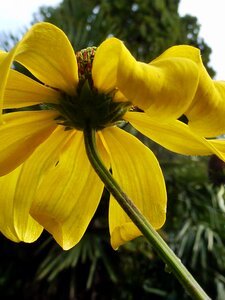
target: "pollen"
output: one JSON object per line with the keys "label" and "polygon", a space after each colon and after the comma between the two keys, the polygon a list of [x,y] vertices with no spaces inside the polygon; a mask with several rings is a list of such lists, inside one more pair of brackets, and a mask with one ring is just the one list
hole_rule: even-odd
{"label": "pollen", "polygon": [[93,61],[94,59],[95,53],[97,49],[97,47],[96,47],[92,46],[94,47],[89,47],[81,50],[77,52],[76,53],[77,62],[78,66],[78,73],[80,82],[84,82],[86,80],[90,81],[89,84],[92,84],[92,76],[91,74]]}

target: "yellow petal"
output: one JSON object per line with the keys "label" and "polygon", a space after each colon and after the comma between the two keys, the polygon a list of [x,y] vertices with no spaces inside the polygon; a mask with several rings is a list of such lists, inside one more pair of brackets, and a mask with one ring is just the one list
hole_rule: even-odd
{"label": "yellow petal", "polygon": [[176,45],[178,46],[173,46],[169,48],[151,62],[152,63],[165,59],[167,59],[173,57],[178,57],[192,60],[194,62],[199,65],[201,62],[201,54],[199,49],[195,47],[187,45]]}
{"label": "yellow petal", "polygon": [[47,110],[45,111],[40,111],[18,112],[10,113],[3,115],[4,124],[0,126],[0,135],[1,139],[0,148],[0,176],[4,175],[10,172],[18,166],[31,155],[31,154],[35,149],[40,144],[50,135],[57,125],[53,119],[58,115],[53,111]]}
{"label": "yellow petal", "polygon": [[[180,57],[180,48],[175,48],[178,50],[172,52],[170,56],[163,55],[149,64],[140,63],[135,61],[131,56],[128,59],[128,54],[121,55],[117,76],[118,76],[118,86],[124,95],[140,108],[144,110],[153,118],[167,120],[180,117],[192,101],[197,87],[199,75],[197,64],[188,58]],[[199,56],[199,51],[194,48],[190,48],[196,54],[194,55]]]}
{"label": "yellow petal", "polygon": [[1,51],[0,54],[0,79],[1,77],[0,84],[0,126],[3,122],[2,117],[3,101],[5,86],[5,85],[7,81],[9,69],[8,61],[7,56],[9,55],[5,52]]}
{"label": "yellow petal", "polygon": [[[23,165],[22,171],[22,175],[20,179],[20,184],[17,188],[15,197],[21,198],[32,198],[30,194],[34,190],[36,190],[44,175],[50,168],[54,168],[57,164],[59,160],[62,149],[67,141],[70,137],[71,133],[70,131],[65,131],[62,126],[58,126],[54,132],[40,145],[26,161]],[[29,175],[32,174],[32,176]]]}
{"label": "yellow petal", "polygon": [[123,47],[122,42],[115,38],[111,38],[104,41],[97,49],[94,59],[92,69],[92,74],[94,85],[99,91],[107,93],[115,89],[117,80],[117,72],[118,64],[122,47]]}
{"label": "yellow petal", "polygon": [[38,189],[37,195],[33,203],[31,211],[32,216],[50,232],[63,249],[67,250],[79,242],[91,220],[98,206],[104,186],[91,166],[87,157],[84,145],[83,136],[82,132],[78,131],[73,134],[64,147],[60,156],[58,163],[46,172]]}
{"label": "yellow petal", "polygon": [[22,199],[15,196],[16,191],[20,183],[21,167],[18,167],[17,169],[3,177],[0,177],[0,188],[1,192],[0,203],[0,230],[6,237],[15,242],[19,242],[22,241],[30,243],[36,240],[40,235],[43,229],[41,225],[36,222],[29,214],[30,205],[33,198],[31,194],[35,194],[31,187],[29,187],[30,193],[31,198]]}
{"label": "yellow petal", "polygon": [[1,63],[5,58],[7,56],[7,52],[0,50],[0,65]]}
{"label": "yellow petal", "polygon": [[122,91],[117,90],[115,94],[114,95],[113,101],[118,102],[128,102],[128,99],[120,92]]}
{"label": "yellow petal", "polygon": [[176,120],[172,122],[168,123],[156,122],[144,113],[129,112],[125,115],[124,119],[126,120],[134,127],[143,134],[151,139],[169,150],[180,154],[189,155],[208,155],[215,154],[225,161],[225,156],[222,150],[222,146],[217,148],[217,142],[209,139],[209,141],[202,137],[197,135],[190,130],[189,126],[181,122]]}
{"label": "yellow petal", "polygon": [[42,82],[47,85],[58,89],[73,95],[75,94],[78,82],[78,68],[75,54],[71,45],[65,34],[57,27],[49,23],[38,23],[33,26],[24,36],[20,42],[15,46],[1,62],[0,67],[0,76],[1,80],[0,87],[0,97],[1,95],[0,111],[2,108],[2,104],[5,86],[7,81],[9,70],[13,61],[16,60],[26,67],[30,72]]}
{"label": "yellow petal", "polygon": [[71,94],[75,94],[78,81],[78,70],[76,58],[74,51],[66,35],[57,27],[52,24],[43,22],[34,25],[28,32],[16,47],[16,55],[15,59],[22,64],[35,76],[41,81],[49,86],[57,88]]}
{"label": "yellow petal", "polygon": [[[161,227],[164,224],[166,215],[166,192],[163,175],[157,160],[151,151],[133,136],[118,128],[108,128],[102,131],[102,138],[110,156],[112,171],[113,176],[119,184],[124,192],[127,194],[153,226],[157,229]],[[112,247],[116,249],[117,248],[124,243],[141,235],[141,233],[126,214],[117,203],[115,199],[111,196],[110,200],[109,221]]]}
{"label": "yellow petal", "polygon": [[169,49],[162,55],[159,58],[173,54],[172,51],[179,49],[179,57],[186,57],[190,59],[198,65],[199,71],[199,81],[196,93],[190,106],[185,113],[188,118],[189,122],[188,124],[191,129],[200,135],[208,137],[216,136],[225,133],[225,121],[224,117],[225,109],[225,81],[216,81],[211,79],[205,67],[204,66],[200,55],[195,55],[197,50],[190,49],[194,47],[188,46],[174,46]]}
{"label": "yellow petal", "polygon": [[7,77],[3,75],[2,65],[2,61],[3,63],[7,55],[7,53],[5,52],[0,50],[0,79],[1,77],[0,84],[0,125],[1,125],[3,121],[2,120],[2,115],[3,103],[4,89],[6,81],[6,79]]}
{"label": "yellow petal", "polygon": [[3,108],[15,108],[24,107],[41,103],[57,103],[60,96],[59,92],[53,89],[43,85],[22,74],[14,70],[10,70],[8,80],[5,89]]}
{"label": "yellow petal", "polygon": [[[92,74],[94,85],[100,92],[107,93],[112,91],[116,88],[117,78],[117,70],[118,64],[120,57],[121,47],[123,47],[122,42],[115,38],[110,38],[103,42],[97,49],[94,59],[92,69]],[[115,101],[119,102],[123,102],[128,101],[126,97],[122,94],[122,92],[117,89],[114,98]],[[113,53],[113,55],[109,54]]]}
{"label": "yellow petal", "polygon": [[221,160],[225,161],[225,140],[223,139],[209,139],[211,140],[207,140],[209,144],[214,148],[212,149],[216,149],[218,151],[214,153],[219,157],[220,157]]}
{"label": "yellow petal", "polygon": [[[20,225],[20,228],[24,227],[26,224],[21,221],[25,219],[27,211],[29,212],[37,190],[38,186],[41,181],[44,174],[49,168],[56,165],[58,160],[59,160],[60,152],[69,135],[70,135],[69,131],[65,131],[61,126],[56,129],[46,141],[42,143],[26,161],[22,166],[19,176],[18,182],[16,188],[14,192],[14,209],[16,209],[17,213],[13,221]],[[3,176],[5,177],[9,175]]]}
{"label": "yellow petal", "polygon": [[192,104],[186,112],[185,114],[189,120],[188,124],[190,127],[192,129],[200,135],[208,137],[212,137],[224,134],[225,130],[225,117],[224,119],[225,111],[225,81],[215,81],[211,79],[207,72],[202,63],[200,64],[201,73],[198,88]]}
{"label": "yellow petal", "polygon": [[[103,42],[97,50],[93,66],[93,77],[95,86],[100,89],[107,91],[116,87],[118,87],[122,94],[135,105],[144,110],[147,110],[148,114],[157,119],[172,119],[180,117],[190,104],[196,92],[199,76],[198,64],[195,62],[200,60],[200,54],[197,48],[185,46],[174,47],[164,54],[160,56],[149,64],[136,61],[120,40],[112,38]],[[183,56],[186,51],[186,57]]]}

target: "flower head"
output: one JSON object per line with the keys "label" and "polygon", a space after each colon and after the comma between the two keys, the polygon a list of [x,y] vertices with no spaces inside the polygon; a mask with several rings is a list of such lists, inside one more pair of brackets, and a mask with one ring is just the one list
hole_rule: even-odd
{"label": "flower head", "polygon": [[[44,228],[49,231],[60,245],[65,249],[71,248],[81,239],[97,208],[103,191],[104,185],[93,169],[86,154],[84,142],[84,129],[87,125],[96,130],[97,148],[101,158],[107,168],[111,168],[113,176],[153,226],[157,229],[161,227],[165,221],[166,211],[166,191],[163,176],[158,162],[153,153],[136,138],[122,129],[118,125],[124,122],[128,122],[142,133],[169,149],[182,154],[206,154],[215,153],[221,157],[224,155],[215,146],[217,142],[210,142],[192,132],[187,125],[177,120],[182,114],[191,112],[194,98],[199,86],[199,51],[195,48],[187,46],[172,47],[149,64],[137,62],[121,41],[115,38],[106,39],[98,48],[88,48],[75,54],[65,34],[58,28],[48,23],[40,23],[33,26],[18,44],[8,53],[0,52],[0,96],[1,108],[14,111],[2,114],[0,156],[0,186],[2,193],[0,200],[0,231],[11,240],[31,242],[37,239]],[[112,246],[116,248],[141,234],[112,196],[110,196],[109,213],[109,224]],[[28,77],[11,68],[12,61],[17,61],[29,71],[33,77]],[[137,106],[141,112],[130,109]],[[187,143],[182,143],[185,138]]]}

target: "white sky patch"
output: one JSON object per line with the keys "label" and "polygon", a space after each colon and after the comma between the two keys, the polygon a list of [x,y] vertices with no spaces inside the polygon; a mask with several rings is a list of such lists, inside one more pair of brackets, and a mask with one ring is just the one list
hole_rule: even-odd
{"label": "white sky patch", "polygon": [[21,29],[25,27],[26,26],[28,27],[33,18],[32,17],[35,12],[37,12],[39,7],[44,5],[49,6],[56,6],[62,1],[58,0],[1,0],[0,9],[0,31],[11,32],[15,33],[16,31]]}
{"label": "white sky patch", "polygon": [[198,22],[201,26],[200,33],[200,37],[202,37],[210,48],[212,49],[212,53],[210,57],[210,64],[216,72],[216,79],[221,80],[225,80],[225,37],[224,33],[225,27],[225,17],[224,13],[225,9],[225,0],[215,0],[211,1],[199,0],[181,0],[180,5],[179,11],[180,15],[190,14],[197,17]]}

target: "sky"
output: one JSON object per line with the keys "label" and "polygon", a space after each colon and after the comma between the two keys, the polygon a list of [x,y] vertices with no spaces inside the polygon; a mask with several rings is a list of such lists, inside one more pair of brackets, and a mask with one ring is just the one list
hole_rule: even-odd
{"label": "sky", "polygon": [[225,0],[215,0],[211,1],[199,0],[181,0],[179,10],[180,16],[184,15],[188,13],[192,15],[197,17],[198,22],[201,26],[200,31],[200,38],[201,36],[212,50],[212,53],[210,57],[210,64],[217,73],[215,78],[219,80],[225,80],[225,37],[224,33],[225,25],[225,18],[224,14],[225,6]]}
{"label": "sky", "polygon": [[5,32],[9,29],[13,31],[14,31],[19,28],[23,28],[25,25],[29,25],[31,20],[32,20],[32,14],[37,11],[39,7],[45,5],[54,6],[61,2],[60,0],[1,0],[0,17],[0,31],[4,30]]}
{"label": "sky", "polygon": [[[198,22],[201,26],[200,33],[200,37],[204,39],[207,44],[211,47],[212,51],[210,58],[211,63],[210,64],[217,73],[216,79],[225,80],[225,61],[224,57],[225,51],[225,44],[224,31],[225,25],[224,8],[225,0],[219,0],[208,1],[202,0],[181,0],[179,10],[180,15],[190,14],[197,17]],[[43,5],[50,5],[55,6],[61,2],[60,0],[7,0],[5,1],[1,0],[0,19],[0,31],[11,32],[15,33],[20,30],[22,30],[25,26],[29,27],[33,13],[37,12],[38,8]]]}

